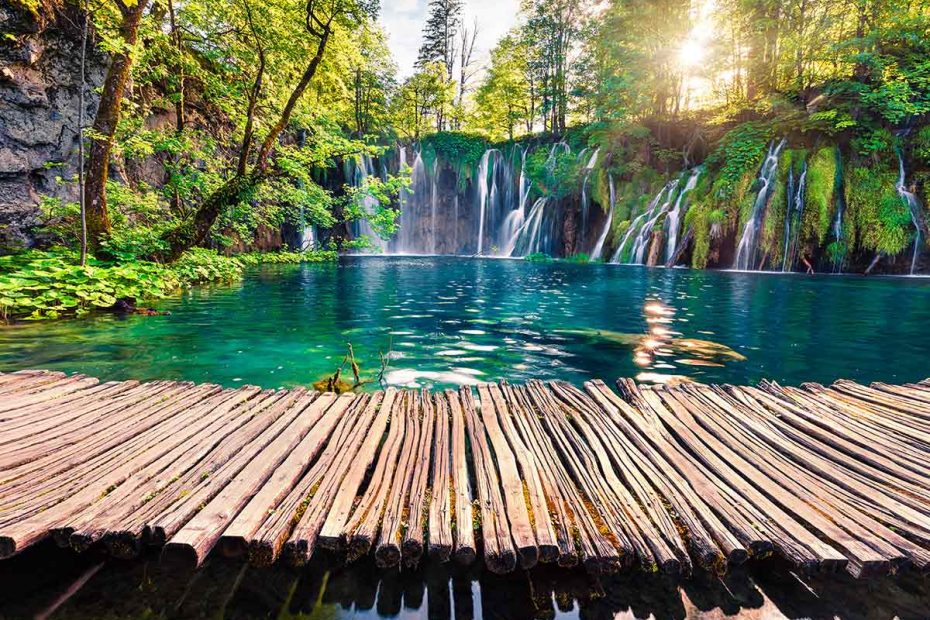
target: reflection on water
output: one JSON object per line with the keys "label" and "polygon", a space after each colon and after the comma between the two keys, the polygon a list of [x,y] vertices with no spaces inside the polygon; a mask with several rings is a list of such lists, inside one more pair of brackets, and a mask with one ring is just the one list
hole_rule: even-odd
{"label": "reflection on water", "polygon": [[255,270],[238,286],[198,290],[158,304],[171,316],[102,316],[87,320],[0,327],[0,371],[34,367],[79,371],[107,379],[181,379],[235,385],[250,383],[268,387],[306,385],[334,373],[351,341],[365,378],[372,379],[380,372],[380,353],[385,353],[387,383],[408,386],[451,386],[505,378],[517,382],[532,378],[568,380],[577,383],[592,378],[638,377],[642,381],[685,380],[745,383],[767,378],[788,383],[808,381],[829,382],[841,376],[858,380],[913,381],[928,376],[926,327],[930,322],[930,283],[927,279],[776,275],[442,257],[345,257],[334,265],[272,266]]}
{"label": "reflection on water", "polygon": [[55,618],[308,618],[334,620],[341,618],[427,618],[431,620],[530,619],[578,618],[583,619],[636,618],[674,619],[731,617],[753,619],[803,618],[926,619],[930,608],[930,585],[923,576],[909,575],[872,582],[858,582],[839,574],[804,584],[777,560],[767,560],[722,580],[701,574],[680,585],[656,576],[634,573],[599,579],[582,572],[546,567],[503,577],[484,572],[478,567],[426,564],[415,570],[383,572],[366,560],[347,567],[318,558],[301,572],[285,568],[259,569],[214,556],[197,572],[179,571],[158,561],[156,553],[138,561],[117,561],[91,552],[79,555],[44,544],[0,564],[0,618],[50,617]]}

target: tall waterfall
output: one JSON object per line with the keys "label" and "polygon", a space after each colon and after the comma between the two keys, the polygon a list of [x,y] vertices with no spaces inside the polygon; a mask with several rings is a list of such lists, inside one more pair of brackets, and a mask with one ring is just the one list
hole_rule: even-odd
{"label": "tall waterfall", "polygon": [[771,196],[778,167],[780,153],[787,141],[782,139],[777,145],[773,142],[770,146],[766,157],[762,165],[757,183],[760,183],[760,188],[755,200],[750,216],[744,227],[737,249],[736,258],[734,262],[734,268],[738,270],[748,270],[755,269],[755,262],[758,246],[758,234],[763,221],[767,205]]}
{"label": "tall waterfall", "polygon": [[[616,201],[616,194],[614,178],[612,175],[608,175],[609,193],[609,203],[607,217],[604,227],[596,242],[590,256],[591,260],[600,260],[606,239],[612,224],[612,218]],[[584,182],[587,183],[587,175]],[[597,153],[595,150],[595,157]]]}
{"label": "tall waterfall", "polygon": [[789,171],[786,212],[783,239],[783,260],[782,271],[787,272],[793,270],[796,263],[801,229],[803,224],[803,216],[805,204],[807,165],[806,160],[802,165],[801,173],[795,181],[793,166]]}
{"label": "tall waterfall", "polygon": [[[416,227],[419,216],[420,207],[423,202],[423,194],[428,191],[430,181],[420,152],[416,152],[411,171],[411,189],[402,191],[399,198],[400,212],[398,220],[399,230],[390,245],[390,252],[404,254],[422,252],[426,250],[419,245]],[[398,152],[399,160],[399,170],[408,165],[405,147],[400,147]]]}
{"label": "tall waterfall", "polygon": [[[588,193],[588,188],[590,176],[592,171],[596,165],[600,148],[595,149],[585,165],[581,191],[581,215],[582,219],[581,232],[581,239],[586,238],[590,206],[590,197]],[[580,159],[587,153],[588,149],[586,147],[579,156]]]}
{"label": "tall waterfall", "polygon": [[921,242],[920,205],[915,195],[906,188],[906,176],[904,162],[902,154],[899,149],[897,154],[899,162],[899,177],[896,186],[898,194],[904,199],[908,206],[912,221],[915,227],[915,237],[914,246],[909,273],[913,276],[916,272],[917,262],[918,262]]}
{"label": "tall waterfall", "polygon": [[702,172],[702,167],[697,167],[692,170],[685,186],[677,198],[675,206],[669,213],[666,219],[666,226],[667,236],[665,257],[666,263],[671,261],[677,250],[681,222],[687,208],[686,195],[694,189]]}

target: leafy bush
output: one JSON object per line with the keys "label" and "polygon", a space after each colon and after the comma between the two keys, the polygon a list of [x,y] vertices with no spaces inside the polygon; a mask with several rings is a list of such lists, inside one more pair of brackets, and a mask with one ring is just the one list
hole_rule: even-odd
{"label": "leafy bush", "polygon": [[135,301],[162,298],[175,293],[192,284],[220,281],[228,282],[239,279],[242,265],[235,259],[220,256],[209,250],[198,249],[187,252],[175,263],[168,266],[152,262],[138,261],[115,263],[89,258],[86,267],[81,267],[77,253],[60,248],[49,252],[33,250],[19,254],[0,257],[0,316],[5,320],[20,318],[32,320],[53,319],[71,316],[83,316],[95,309],[109,308],[122,299]]}
{"label": "leafy bush", "polygon": [[339,254],[335,251],[329,250],[308,250],[300,252],[279,251],[275,252],[254,252],[237,255],[235,258],[245,265],[250,266],[265,264],[288,264],[332,262],[337,260]]}
{"label": "leafy bush", "polygon": [[896,256],[911,242],[913,227],[910,213],[903,199],[899,196],[895,187],[896,177],[894,171],[873,167],[853,167],[846,176],[846,203],[850,218],[854,221],[862,248]]}
{"label": "leafy bush", "polygon": [[81,267],[76,253],[64,251],[30,251],[21,254],[0,257],[0,314],[3,318],[52,319],[71,315],[82,316],[97,308],[108,308],[122,298],[137,299],[163,297],[182,287],[178,275],[162,265],[151,263],[108,264],[91,259],[86,267]]}
{"label": "leafy bush", "polygon": [[588,254],[584,253],[579,253],[568,257],[565,260],[565,262],[579,264],[587,264],[591,262],[595,262],[597,261],[592,261]]}
{"label": "leafy bush", "polygon": [[231,282],[237,280],[241,277],[242,264],[237,259],[219,255],[215,251],[201,248],[192,248],[183,254],[176,262],[172,263],[170,267],[184,284],[200,284],[214,282]]}
{"label": "leafy bush", "polygon": [[542,263],[549,262],[553,259],[549,255],[539,252],[535,252],[537,253],[532,253],[525,256],[524,259],[529,262],[535,262]]}
{"label": "leafy bush", "polygon": [[726,200],[736,197],[741,189],[745,191],[745,180],[747,175],[751,176],[761,163],[766,154],[766,146],[771,138],[771,133],[768,128],[756,123],[749,122],[740,125],[725,134],[716,148],[707,159],[707,165],[719,168],[719,173],[714,184],[714,189],[719,198]]}
{"label": "leafy bush", "polygon": [[834,190],[837,184],[837,154],[835,148],[828,147],[817,150],[810,159],[807,176],[806,206],[802,226],[802,232],[805,239],[814,239],[818,245],[823,245],[828,235],[835,212]]}

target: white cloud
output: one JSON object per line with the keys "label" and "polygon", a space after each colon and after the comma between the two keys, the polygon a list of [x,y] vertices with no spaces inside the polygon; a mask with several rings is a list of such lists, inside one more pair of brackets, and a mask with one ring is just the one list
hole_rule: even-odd
{"label": "white cloud", "polygon": [[[428,8],[428,0],[383,0],[379,21],[388,35],[389,46],[397,64],[400,78],[408,77],[413,71],[422,37],[422,28],[427,16]],[[519,9],[519,0],[466,0],[463,19],[470,29],[477,17],[479,31],[476,49],[478,62],[484,62],[491,47],[516,23]]]}

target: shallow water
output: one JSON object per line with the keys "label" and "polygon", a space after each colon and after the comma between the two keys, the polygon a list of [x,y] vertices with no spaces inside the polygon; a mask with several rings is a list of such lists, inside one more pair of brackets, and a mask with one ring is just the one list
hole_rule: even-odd
{"label": "shallow water", "polygon": [[788,383],[827,382],[842,377],[865,381],[913,381],[930,376],[926,360],[930,351],[930,280],[914,278],[868,278],[857,276],[811,276],[655,269],[616,265],[585,265],[445,257],[344,257],[335,265],[272,266],[251,270],[240,285],[199,289],[156,305],[171,316],[100,316],[85,320],[0,327],[0,369],[45,368],[78,371],[105,379],[179,379],[237,385],[248,383],[269,387],[306,385],[333,373],[351,342],[369,388],[378,387],[379,352],[387,357],[384,384],[445,387],[487,380],[563,379],[578,383],[590,378],[636,377],[647,382],[685,376],[701,381],[751,383],[766,378]]}
{"label": "shallow water", "polygon": [[467,569],[453,565],[426,564],[412,570],[382,572],[366,560],[348,566],[318,558],[302,571],[285,568],[253,569],[239,562],[211,556],[199,571],[182,571],[160,563],[156,551],[134,561],[116,561],[91,550],[81,555],[44,543],[0,564],[0,618],[52,617],[57,619],[124,618],[296,618],[338,620],[352,618],[427,618],[431,620],[631,619],[646,618],[665,620],[738,618],[748,620],[777,620],[782,618],[924,620],[930,615],[930,585],[925,577],[908,575],[860,583],[844,575],[802,580],[776,559],[758,562],[722,580],[703,573],[680,583],[634,571],[611,577],[596,578],[583,572],[544,567],[500,577],[482,571],[478,564]]}

